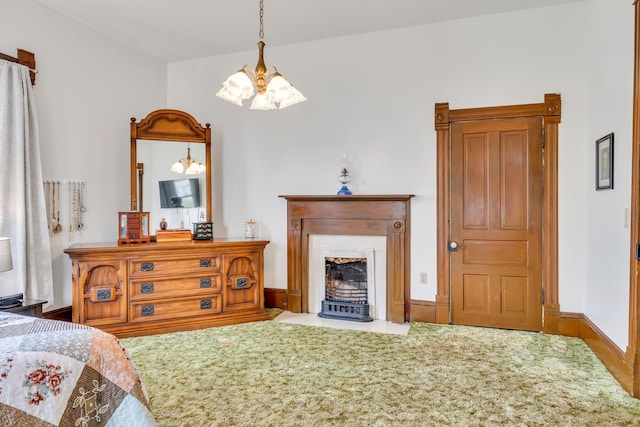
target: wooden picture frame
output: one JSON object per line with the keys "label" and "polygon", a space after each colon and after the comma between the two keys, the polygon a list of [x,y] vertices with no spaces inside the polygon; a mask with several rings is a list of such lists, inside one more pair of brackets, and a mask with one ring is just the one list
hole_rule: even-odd
{"label": "wooden picture frame", "polygon": [[614,134],[610,133],[596,141],[596,162],[595,166],[596,190],[614,189]]}

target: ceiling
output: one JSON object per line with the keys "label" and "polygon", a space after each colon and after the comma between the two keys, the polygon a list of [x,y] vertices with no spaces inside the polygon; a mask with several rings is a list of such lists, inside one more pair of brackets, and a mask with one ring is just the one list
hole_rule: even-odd
{"label": "ceiling", "polygon": [[[35,0],[41,4],[120,41],[140,51],[166,62],[185,60],[253,49],[259,39],[259,0]],[[424,24],[491,14],[571,3],[581,0],[264,0],[264,41],[269,46],[281,45]]]}

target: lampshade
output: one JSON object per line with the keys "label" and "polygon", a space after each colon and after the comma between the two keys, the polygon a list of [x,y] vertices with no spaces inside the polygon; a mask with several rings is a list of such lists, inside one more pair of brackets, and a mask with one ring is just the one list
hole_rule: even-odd
{"label": "lampshade", "polygon": [[0,271],[5,271],[12,270],[13,268],[11,252],[11,248],[10,239],[6,237],[0,237]]}
{"label": "lampshade", "polygon": [[190,153],[190,146],[188,146],[187,157],[179,160],[171,166],[170,171],[177,173],[184,173],[188,175],[192,175],[204,173],[206,170],[206,166],[202,163],[192,159]]}
{"label": "lampshade", "polygon": [[259,57],[255,70],[246,64],[223,83],[223,87],[217,92],[217,96],[235,105],[242,106],[242,101],[251,98],[254,94],[254,87],[258,92],[251,104],[250,109],[265,110],[282,109],[306,100],[302,93],[296,89],[273,67],[267,68],[264,61],[264,50],[265,44],[263,40],[264,35],[263,24],[263,0],[260,0],[260,26],[258,48],[259,46]]}

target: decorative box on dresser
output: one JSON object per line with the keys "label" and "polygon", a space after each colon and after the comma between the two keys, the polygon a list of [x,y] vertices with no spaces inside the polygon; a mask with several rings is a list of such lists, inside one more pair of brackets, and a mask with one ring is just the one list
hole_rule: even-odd
{"label": "decorative box on dresser", "polygon": [[264,306],[264,285],[263,280],[264,250],[269,240],[217,239],[213,241],[196,241],[119,245],[115,243],[99,244],[75,244],[64,250],[72,260],[72,300],[73,322],[93,326],[122,337],[186,330],[268,319]]}

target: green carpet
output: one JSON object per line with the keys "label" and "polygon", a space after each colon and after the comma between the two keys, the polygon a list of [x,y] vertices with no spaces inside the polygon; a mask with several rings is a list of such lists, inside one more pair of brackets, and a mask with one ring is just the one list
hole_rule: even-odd
{"label": "green carpet", "polygon": [[640,426],[640,401],[630,397],[580,339],[533,333],[469,327],[413,323],[407,336],[341,330],[264,321],[194,331],[121,339],[136,365],[150,394],[151,407],[160,426],[510,426]]}

